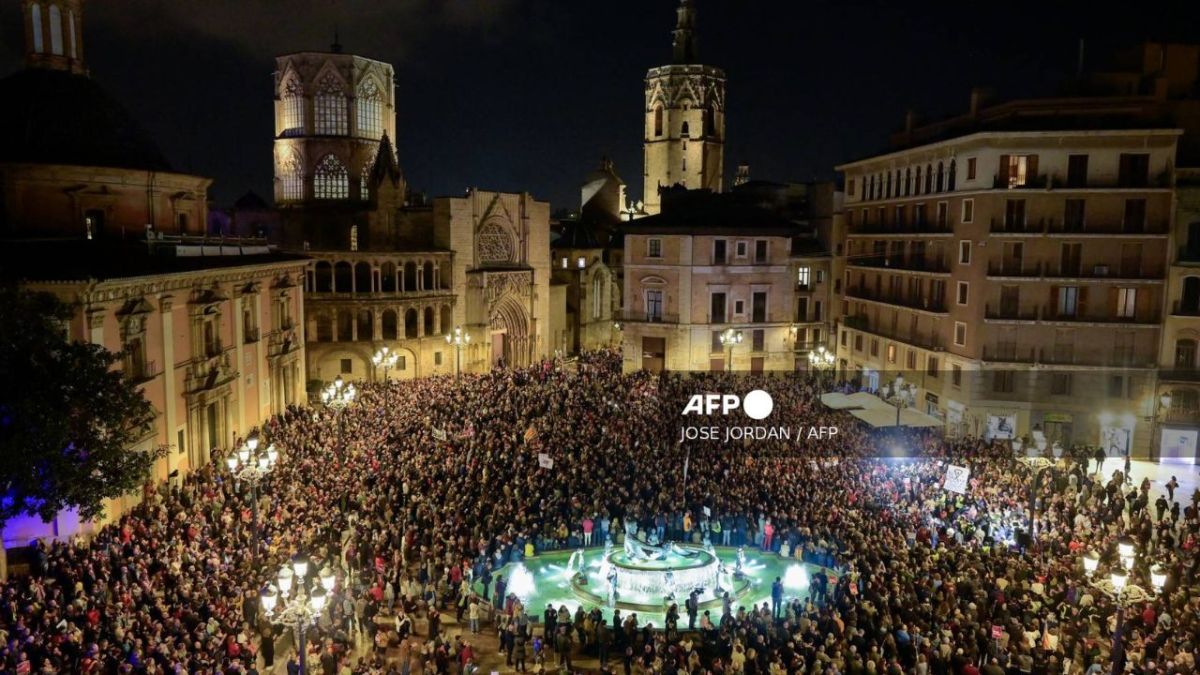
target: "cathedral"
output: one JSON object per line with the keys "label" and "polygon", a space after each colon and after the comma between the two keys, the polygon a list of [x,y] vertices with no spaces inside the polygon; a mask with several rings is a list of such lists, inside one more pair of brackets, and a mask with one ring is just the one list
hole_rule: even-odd
{"label": "cathedral", "polygon": [[[356,380],[401,379],[529,364],[550,354],[549,204],[528,195],[472,189],[462,196],[428,198],[409,193],[396,148],[394,69],[389,64],[345,53],[337,43],[327,52],[301,52],[278,57],[274,82],[275,112],[274,169],[275,201],[280,214],[283,246],[315,260],[307,276],[306,312],[310,377],[323,381],[339,377]],[[459,356],[445,338],[458,330],[472,337]],[[374,356],[384,348],[396,356],[394,365],[377,364]]]}

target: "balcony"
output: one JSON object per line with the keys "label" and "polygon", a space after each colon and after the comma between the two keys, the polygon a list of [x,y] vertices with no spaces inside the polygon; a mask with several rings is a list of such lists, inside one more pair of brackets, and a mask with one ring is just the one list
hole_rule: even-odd
{"label": "balcony", "polygon": [[1135,362],[1134,356],[1131,351],[1115,351],[1111,353],[1105,354],[1093,349],[1055,346],[1056,347],[1041,347],[1038,351],[1038,363],[1046,365],[1061,366],[1080,366],[1121,368],[1140,367],[1147,364],[1139,364]]}
{"label": "balcony", "polygon": [[992,218],[989,222],[990,234],[1007,235],[1026,235],[1041,234],[1047,231],[1049,224],[1047,220],[1043,218],[1035,222],[1029,222],[1028,220],[1012,221],[1005,219]]}
{"label": "balcony", "polygon": [[1026,263],[1022,261],[1009,260],[998,262],[990,262],[988,267],[987,274],[988,277],[1030,278],[1038,278],[1042,276],[1042,263]]}
{"label": "balcony", "polygon": [[939,223],[935,222],[922,222],[918,223],[893,224],[879,223],[866,223],[850,227],[847,235],[852,237],[859,236],[915,235],[953,235],[953,229],[948,222]]}
{"label": "balcony", "polygon": [[1014,344],[986,345],[983,350],[983,361],[997,363],[1020,363],[1031,364],[1036,363],[1037,351],[1035,347],[1018,347]]}
{"label": "balcony", "polygon": [[619,313],[618,320],[624,323],[651,324],[676,324],[680,323],[680,318],[678,314],[667,314],[642,311],[633,311],[627,310]]}
{"label": "balcony", "polygon": [[858,259],[851,259],[846,266],[876,270],[889,270],[924,273],[947,274],[951,271],[944,256],[936,259],[929,258],[919,259],[906,262],[902,260],[896,260],[883,256],[865,256]]}
{"label": "balcony", "polygon": [[1182,264],[1191,264],[1200,263],[1200,248],[1185,245],[1179,247],[1177,251],[1176,262]]}
{"label": "balcony", "polygon": [[1040,218],[1035,221],[1012,222],[1002,218],[991,218],[990,223],[990,232],[994,235],[1010,235],[1023,236],[1042,235],[1087,237],[1096,236],[1135,237],[1148,235],[1163,236],[1167,234],[1167,224],[1162,222],[1151,222],[1126,225],[1119,222],[1095,222],[1083,224],[1069,224],[1054,218]]}
{"label": "balcony", "polygon": [[1157,174],[1134,177],[1127,176],[1107,179],[1071,180],[1055,174],[1039,174],[1028,176],[1022,185],[1011,186],[996,173],[993,178],[993,189],[1010,190],[1043,189],[1059,190],[1092,189],[1105,189],[1150,190],[1170,187],[1170,177],[1167,171],[1162,171]]}
{"label": "balcony", "polygon": [[1039,309],[1041,321],[1051,323],[1109,324],[1118,325],[1150,325],[1157,326],[1161,321],[1157,313],[1144,311],[1133,317],[1124,317],[1098,314],[1084,315],[1078,312],[1072,314],[1068,313],[1059,313],[1055,306],[1044,306]]}
{"label": "balcony", "polygon": [[1036,322],[1039,317],[1037,307],[1023,309],[1018,306],[1012,306],[1004,304],[996,305],[989,304],[985,304],[985,321]]}
{"label": "balcony", "polygon": [[877,294],[857,286],[852,286],[847,289],[847,296],[857,299],[898,306],[926,312],[943,314],[947,313],[945,302],[939,299],[919,298],[909,298],[900,293],[892,293],[882,292]]}
{"label": "balcony", "polygon": [[1163,271],[1152,267],[1147,270],[1141,269],[1134,270],[1126,269],[1122,270],[1119,265],[1096,264],[1089,266],[1077,266],[1047,265],[1044,272],[1045,277],[1051,279],[1059,279],[1122,280],[1163,281]]}
{"label": "balcony", "polygon": [[1171,315],[1182,317],[1200,317],[1200,305],[1193,302],[1184,304],[1181,300],[1177,300],[1172,303]]}
{"label": "balcony", "polygon": [[219,341],[214,341],[214,342],[204,345],[203,352],[203,356],[206,358],[213,358],[221,356],[225,352],[223,344]]}
{"label": "balcony", "polygon": [[889,331],[870,326],[869,320],[864,316],[845,316],[842,321],[846,328],[857,330],[876,336],[932,351],[944,351],[945,345],[941,338],[933,332],[923,332],[919,331],[915,334]]}
{"label": "balcony", "polygon": [[1165,382],[1173,382],[1200,383],[1200,369],[1192,368],[1174,368],[1176,369],[1160,370],[1158,373],[1159,380]]}
{"label": "balcony", "polygon": [[1013,185],[1010,180],[1004,178],[998,174],[994,174],[992,187],[993,189],[1014,190],[1037,189],[1045,189],[1052,185],[1052,179],[1046,174],[1038,174],[1030,176],[1026,176],[1025,181],[1018,185]]}

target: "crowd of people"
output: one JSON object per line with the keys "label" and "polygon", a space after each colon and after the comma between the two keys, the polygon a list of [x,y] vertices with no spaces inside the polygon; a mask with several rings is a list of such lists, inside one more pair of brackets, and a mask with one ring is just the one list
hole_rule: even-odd
{"label": "crowd of people", "polygon": [[[1071,448],[1036,478],[1006,443],[911,432],[903,459],[890,452],[898,438],[881,439],[844,414],[821,407],[819,382],[803,376],[621,373],[620,354],[606,351],[583,355],[570,369],[553,362],[481,375],[368,385],[345,411],[293,407],[254,432],[282,455],[255,493],[229,475],[221,455],[175,484],[147,487],[142,504],[87,541],[37,542],[30,573],[0,584],[0,673],[298,673],[293,639],[267,617],[258,598],[281,566],[299,557],[336,574],[337,586],[321,617],[306,633],[308,671],[330,675],[476,673],[486,658],[473,636],[484,631],[498,636],[505,664],[513,670],[578,670],[583,656],[600,668],[631,673],[750,675],[797,673],[953,675],[1143,673],[1195,673],[1199,635],[1200,494],[1159,496],[1148,483],[1132,485],[1124,474],[1101,475],[1089,449]],[[603,607],[533,608],[505,588],[504,565],[555,548],[597,545],[630,531],[664,540],[699,540],[801,557],[829,569],[829,586],[760,607],[725,604],[653,630]],[[835,438],[724,443],[679,441],[679,414],[691,394],[766,389],[774,398],[773,424],[839,427]],[[1148,592],[1116,595],[1102,583],[1118,565],[1117,542],[1132,537],[1138,552],[1129,581]],[[970,487],[964,495],[942,489],[947,463],[971,468]],[[1090,578],[1080,561],[1089,550],[1100,555],[1099,569]],[[1161,593],[1148,582],[1153,564],[1168,571]],[[1027,537],[1031,503],[1037,529]]]}

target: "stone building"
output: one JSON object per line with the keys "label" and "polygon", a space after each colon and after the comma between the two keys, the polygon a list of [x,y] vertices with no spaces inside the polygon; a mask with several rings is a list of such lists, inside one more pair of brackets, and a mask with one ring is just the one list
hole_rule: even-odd
{"label": "stone building", "polygon": [[[83,56],[83,4],[80,0],[26,1],[21,3],[26,39],[26,70],[0,80],[0,123],[9,132],[0,148],[0,279],[57,296],[73,309],[66,331],[70,339],[90,342],[122,355],[119,368],[141,391],[157,413],[152,430],[129,450],[168,449],[153,471],[151,481],[176,480],[209,463],[211,449],[227,447],[289,404],[304,402],[303,277],[308,261],[272,250],[264,239],[205,237],[207,178],[177,173],[133,117],[89,76]],[[137,504],[139,493],[107,503],[104,521],[85,523],[72,513],[62,513],[49,524],[35,518],[16,519],[3,525],[4,547],[24,546],[34,537],[63,537],[90,532]]]}
{"label": "stone building", "polygon": [[700,63],[696,8],[693,0],[681,0],[677,12],[677,23],[672,36],[672,63],[650,69],[645,77],[644,136],[644,192],[642,208],[646,214],[658,214],[661,208],[660,190],[680,184],[688,189],[705,189],[717,192],[722,191],[725,129],[725,74],[722,69]]}

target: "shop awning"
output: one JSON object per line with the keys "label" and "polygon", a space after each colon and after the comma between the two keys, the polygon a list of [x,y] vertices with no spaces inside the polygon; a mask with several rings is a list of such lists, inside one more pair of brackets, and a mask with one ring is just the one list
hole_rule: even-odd
{"label": "shop awning", "polygon": [[[875,428],[896,426],[896,409],[891,405],[886,408],[872,408],[851,410],[850,414]],[[901,411],[900,418],[900,426],[909,427],[935,427],[942,426],[943,422],[936,418],[911,408],[906,408]]]}

